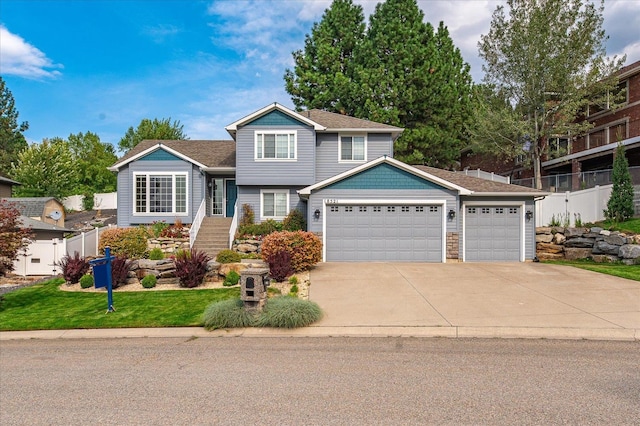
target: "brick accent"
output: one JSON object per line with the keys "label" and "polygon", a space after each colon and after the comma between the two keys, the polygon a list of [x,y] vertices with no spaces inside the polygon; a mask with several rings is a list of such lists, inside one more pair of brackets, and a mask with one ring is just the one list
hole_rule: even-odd
{"label": "brick accent", "polygon": [[446,241],[446,259],[459,259],[459,234],[456,232],[447,232]]}

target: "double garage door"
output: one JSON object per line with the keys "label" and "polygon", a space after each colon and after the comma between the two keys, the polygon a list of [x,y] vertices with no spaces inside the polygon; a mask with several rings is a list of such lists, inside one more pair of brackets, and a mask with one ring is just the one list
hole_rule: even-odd
{"label": "double garage door", "polygon": [[522,248],[521,237],[522,210],[520,206],[474,206],[465,208],[465,261],[520,261]]}
{"label": "double garage door", "polygon": [[444,238],[443,223],[443,205],[410,205],[394,204],[366,205],[351,204],[347,205],[327,205],[325,234],[326,261],[371,261],[442,262]]}

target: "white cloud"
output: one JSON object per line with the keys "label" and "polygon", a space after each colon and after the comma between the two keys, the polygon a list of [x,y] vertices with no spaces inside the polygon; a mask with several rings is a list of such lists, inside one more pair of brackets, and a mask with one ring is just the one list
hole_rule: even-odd
{"label": "white cloud", "polygon": [[167,37],[180,33],[181,29],[173,25],[160,24],[155,26],[148,26],[142,29],[143,34],[150,36],[154,42],[158,43],[162,43]]}
{"label": "white cloud", "polygon": [[20,36],[12,33],[4,26],[0,24],[0,68],[3,74],[12,75],[33,79],[54,78],[62,74],[55,69],[51,70],[46,68],[63,68],[62,64],[55,64],[40,50],[27,42]]}

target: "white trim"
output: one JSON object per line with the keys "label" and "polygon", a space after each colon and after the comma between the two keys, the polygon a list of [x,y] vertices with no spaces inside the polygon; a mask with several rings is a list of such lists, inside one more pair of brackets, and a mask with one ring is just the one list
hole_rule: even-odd
{"label": "white trim", "polygon": [[119,168],[125,165],[149,154],[159,149],[165,150],[167,152],[181,159],[189,162],[201,168],[206,168],[206,166],[183,154],[161,143],[158,143],[135,155],[110,167],[108,167],[108,170],[113,171],[118,171]]}
{"label": "white trim", "polygon": [[442,199],[356,199],[322,199],[323,210],[322,215],[323,220],[322,227],[323,247],[322,260],[326,263],[327,234],[326,230],[327,206],[336,205],[393,205],[397,206],[406,205],[419,205],[430,206],[435,205],[442,206],[442,216],[441,221],[442,225],[441,252],[441,262],[446,264],[446,241],[447,217],[446,200]]}
{"label": "white trim", "polygon": [[[459,195],[471,195],[473,192],[463,187],[454,184],[443,179],[430,174],[387,156],[383,156],[376,159],[319,182],[298,190],[298,194],[304,198],[308,198],[312,191],[319,189],[373,167],[382,163],[387,163],[407,172],[442,186],[447,189],[458,191]],[[503,195],[515,195],[505,193]]]}
{"label": "white trim", "polygon": [[[368,148],[368,139],[366,133],[348,133],[342,132],[338,134],[338,163],[343,164],[361,164],[367,162],[368,154],[367,156]],[[364,156],[363,160],[346,159],[342,159],[342,137],[348,137],[352,138],[352,159],[354,150],[353,145],[353,138],[359,137],[363,137],[364,148]]]}
{"label": "white trim", "polygon": [[[284,162],[282,161],[292,162],[297,161],[297,155],[298,135],[297,130],[279,130],[256,130],[254,133],[254,161],[261,162]],[[287,158],[264,158],[264,135],[288,135],[287,148]],[[258,135],[262,135],[262,157],[258,158]],[[291,143],[291,135],[294,139],[293,154],[293,158],[290,157],[291,152],[289,151]],[[277,146],[275,146],[275,155],[277,155]]]}
{"label": "white trim", "polygon": [[[526,238],[526,224],[525,213],[526,201],[508,201],[504,202],[496,201],[489,201],[485,202],[479,201],[462,201],[462,230],[461,251],[461,260],[466,263],[466,223],[467,207],[520,207],[521,212],[520,253],[520,262],[525,262]],[[460,257],[460,251],[459,253],[459,259]]]}
{"label": "white trim", "polygon": [[[263,220],[271,219],[276,220],[282,220],[289,214],[290,210],[290,190],[286,189],[260,189],[260,219]],[[284,216],[264,216],[264,194],[276,194],[282,194],[282,193],[286,194],[286,212]],[[274,196],[274,214],[275,212],[275,195]]]}
{"label": "white trim", "polygon": [[317,131],[321,131],[327,128],[279,104],[274,102],[274,103],[264,107],[232,123],[224,128],[232,135],[237,131],[239,127],[260,117],[274,110],[277,110],[291,117],[312,127]]}
{"label": "white trim", "polygon": [[[189,183],[190,179],[190,172],[164,172],[142,171],[137,171],[132,173],[132,216],[137,217],[151,217],[156,216],[179,217],[189,217],[190,192],[190,187]],[[150,188],[149,181],[150,176],[172,176],[172,212],[150,212],[149,192]],[[147,176],[147,181],[145,197],[146,199],[146,212],[142,213],[136,211],[136,193],[137,195],[136,181],[138,176]],[[176,176],[185,176],[185,212],[175,212],[177,195],[176,190]]]}

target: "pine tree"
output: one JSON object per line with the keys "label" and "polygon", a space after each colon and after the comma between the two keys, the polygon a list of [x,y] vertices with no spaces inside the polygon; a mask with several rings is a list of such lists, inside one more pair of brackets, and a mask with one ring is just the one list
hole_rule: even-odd
{"label": "pine tree", "polygon": [[633,217],[634,211],[634,190],[631,179],[628,162],[623,144],[619,144],[616,151],[613,167],[613,177],[612,175],[613,185],[611,195],[607,203],[607,210],[605,210],[605,215],[608,220],[612,220],[617,222],[621,222]]}
{"label": "pine tree", "polygon": [[28,145],[23,134],[29,127],[27,122],[18,123],[18,118],[19,114],[15,107],[15,101],[11,92],[4,81],[0,76],[0,174],[6,174],[10,173],[12,162],[16,161],[18,153],[27,147]]}

